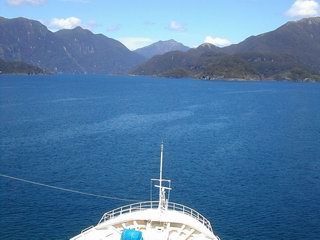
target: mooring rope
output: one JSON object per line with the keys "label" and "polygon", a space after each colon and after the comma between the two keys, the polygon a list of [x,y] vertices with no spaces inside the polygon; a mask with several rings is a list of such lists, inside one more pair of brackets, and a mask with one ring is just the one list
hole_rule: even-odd
{"label": "mooring rope", "polygon": [[112,200],[124,201],[129,202],[139,202],[140,200],[131,199],[116,197],[112,196],[108,196],[90,193],[76,190],[60,187],[55,186],[38,182],[32,181],[25,179],[20,178],[7,175],[0,173],[0,177],[23,182],[31,184],[49,188],[62,191],[80,194],[94,197],[107,199]]}

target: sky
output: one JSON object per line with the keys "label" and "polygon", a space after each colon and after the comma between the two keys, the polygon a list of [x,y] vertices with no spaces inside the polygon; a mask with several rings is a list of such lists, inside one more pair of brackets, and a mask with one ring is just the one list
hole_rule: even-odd
{"label": "sky", "polygon": [[320,16],[320,0],[0,0],[0,16],[8,18],[23,17],[40,21],[52,31],[56,31],[63,28],[69,29],[79,26],[86,28],[95,33],[100,33],[120,41],[131,50],[148,45],[156,41],[174,39],[190,47],[195,47],[205,42],[211,43],[221,47],[240,42],[250,36],[259,34],[273,30],[285,23],[307,17]]}

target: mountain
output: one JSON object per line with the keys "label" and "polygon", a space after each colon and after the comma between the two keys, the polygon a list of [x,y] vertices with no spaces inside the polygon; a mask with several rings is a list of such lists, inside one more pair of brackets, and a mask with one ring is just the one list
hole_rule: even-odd
{"label": "mountain", "polygon": [[94,34],[88,30],[83,29],[80,27],[70,30],[61,30],[55,33],[55,34],[62,43],[71,61],[79,67],[83,73],[125,73],[138,63],[142,62],[145,59],[136,53],[130,51],[120,42],[100,34]]}
{"label": "mountain", "polygon": [[320,79],[320,17],[304,19],[296,22],[290,22],[271,32],[255,36],[250,37],[241,43],[222,48],[206,43],[201,45],[197,48],[184,52],[170,52],[160,56],[156,56],[134,69],[131,73],[139,75],[151,75],[175,77],[187,77],[211,79],[284,79],[301,80]]}
{"label": "mountain", "polygon": [[189,53],[193,54],[191,55],[199,56],[205,53],[206,54],[222,53],[223,52],[222,48],[221,48],[209,43],[204,43],[200,45],[196,48],[193,48],[189,50]]}
{"label": "mountain", "polygon": [[279,54],[285,54],[293,56],[301,61],[301,63],[307,67],[319,73],[320,73],[320,17],[315,17],[313,18],[306,18],[299,21],[293,21],[287,23],[273,31],[256,36],[253,36],[238,44],[232,45],[223,49],[223,52],[231,54],[249,52]]}
{"label": "mountain", "polygon": [[85,30],[79,27],[71,30],[62,30],[54,33],[48,30],[46,26],[37,21],[21,18],[10,19],[0,18],[0,58],[10,61],[21,61],[57,72],[70,73],[125,73],[137,64],[143,62],[144,58],[136,53],[130,51],[124,45],[117,41],[100,34],[94,34],[88,30]]}
{"label": "mountain", "polygon": [[186,52],[178,51],[174,51],[166,53],[162,55],[157,55],[152,58],[139,66],[132,71],[133,74],[142,75],[166,75],[166,73],[174,71],[177,69],[183,69],[189,72],[194,70],[199,63],[206,61],[207,57],[219,56],[222,54],[220,48],[208,43],[205,43],[196,48],[191,49]]}
{"label": "mountain", "polygon": [[184,52],[190,49],[190,48],[186,46],[181,43],[174,41],[176,40],[170,39],[172,40],[163,41],[159,41],[148,46],[134,50],[136,51],[133,51],[147,58],[150,58],[156,55],[161,55],[168,52],[173,51],[180,51]]}
{"label": "mountain", "polygon": [[40,68],[32,65],[21,62],[13,61],[5,61],[1,59],[0,60],[0,74],[10,74],[14,73],[15,74],[19,73],[30,74],[46,74],[47,72]]}
{"label": "mountain", "polygon": [[0,21],[0,58],[9,61],[22,61],[34,65],[63,72],[67,72],[78,68],[74,64],[70,63],[70,59],[66,53],[60,40],[43,25],[39,22],[22,18],[11,19],[1,18]]}
{"label": "mountain", "polygon": [[289,55],[251,53],[229,54],[213,51],[204,53],[202,47],[184,52],[170,52],[160,56],[156,56],[132,71],[132,74],[141,75],[149,75],[169,77],[187,77],[212,80],[217,79],[241,79],[252,80],[275,79],[298,80],[320,80],[320,76],[301,65],[299,61]]}

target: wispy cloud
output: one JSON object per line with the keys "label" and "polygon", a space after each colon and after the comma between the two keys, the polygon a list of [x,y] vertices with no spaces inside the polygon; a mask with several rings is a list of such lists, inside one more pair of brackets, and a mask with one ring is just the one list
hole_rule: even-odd
{"label": "wispy cloud", "polygon": [[319,3],[315,0],[296,0],[290,8],[285,14],[291,17],[310,17],[320,15],[320,10]]}
{"label": "wispy cloud", "polygon": [[87,23],[83,24],[83,27],[92,31],[93,30],[98,27],[101,26],[100,24],[93,20],[88,21]]}
{"label": "wispy cloud", "polygon": [[224,47],[230,45],[231,45],[231,41],[225,38],[209,36],[206,36],[204,40],[204,43],[210,43],[216,46],[220,47]]}
{"label": "wispy cloud", "polygon": [[18,6],[24,4],[34,5],[38,5],[42,4],[46,2],[46,0],[7,0],[7,3],[11,5]]}
{"label": "wispy cloud", "polygon": [[89,3],[92,1],[90,0],[59,0],[65,2],[80,3]]}
{"label": "wispy cloud", "polygon": [[151,21],[145,21],[142,23],[146,26],[151,26],[155,25],[155,22]]}
{"label": "wispy cloud", "polygon": [[115,32],[119,31],[121,27],[120,24],[113,24],[115,25],[111,25],[107,26],[107,27],[106,31],[109,32]]}
{"label": "wispy cloud", "polygon": [[154,42],[154,40],[150,38],[146,37],[121,37],[123,38],[118,38],[119,41],[125,45],[128,49],[133,50],[149,45]]}
{"label": "wispy cloud", "polygon": [[70,17],[68,18],[53,18],[49,24],[51,28],[56,29],[71,29],[78,26],[81,26],[81,20],[79,18],[75,17]]}
{"label": "wispy cloud", "polygon": [[173,31],[183,32],[187,31],[186,25],[182,23],[178,22],[174,20],[173,20],[169,22],[168,29],[172,30]]}

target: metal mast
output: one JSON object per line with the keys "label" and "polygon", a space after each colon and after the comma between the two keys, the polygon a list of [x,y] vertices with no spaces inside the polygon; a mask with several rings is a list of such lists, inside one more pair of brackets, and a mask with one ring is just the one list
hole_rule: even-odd
{"label": "metal mast", "polygon": [[165,197],[165,190],[162,185],[163,180],[162,176],[163,168],[163,143],[161,143],[160,161],[160,168],[159,185],[159,208],[164,209],[165,209],[166,204],[165,201],[166,200]]}
{"label": "metal mast", "polygon": [[[159,179],[150,179],[153,180],[159,181],[159,185],[156,185],[154,186],[159,188],[159,204],[158,208],[161,210],[167,210],[168,200],[166,197],[166,190],[170,191],[171,189],[171,180],[169,180],[163,179],[163,143],[161,144],[160,159],[160,170]],[[164,187],[164,182],[166,183],[165,185],[169,185]]]}

